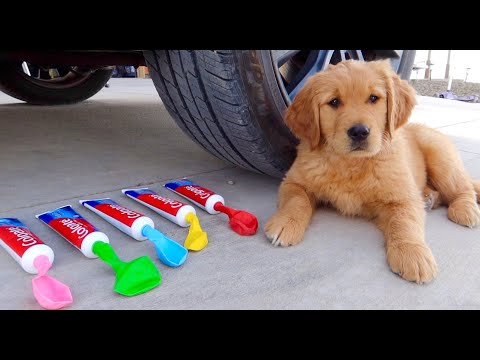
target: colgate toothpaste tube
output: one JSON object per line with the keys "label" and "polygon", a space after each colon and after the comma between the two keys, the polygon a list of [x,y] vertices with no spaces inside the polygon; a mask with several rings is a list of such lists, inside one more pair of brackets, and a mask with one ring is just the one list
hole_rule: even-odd
{"label": "colgate toothpaste tube", "polygon": [[196,216],[196,211],[192,206],[179,201],[164,197],[147,188],[142,188],[138,189],[123,189],[122,192],[127,196],[148,207],[162,216],[182,227],[189,227],[190,225],[185,218],[188,213],[192,213]]}
{"label": "colgate toothpaste tube", "polygon": [[93,246],[95,242],[100,241],[106,243],[110,243],[107,235],[101,232],[79,214],[69,205],[47,212],[35,216],[40,220],[58,233],[79,250],[88,258],[95,258],[99,257],[93,252]]}
{"label": "colgate toothpaste tube", "polygon": [[202,187],[198,185],[187,179],[179,180],[167,183],[164,186],[168,189],[191,201],[198,206],[206,211],[211,214],[217,214],[220,212],[214,209],[214,205],[218,202],[225,204],[224,198],[210,190]]}
{"label": "colgate toothpaste tube", "polygon": [[19,220],[15,218],[0,218],[0,244],[22,267],[25,271],[31,274],[37,274],[38,272],[33,263],[36,257],[41,255],[45,255],[49,258],[50,264],[53,264],[54,256],[54,252],[49,246],[45,245],[41,239],[33,233]]}
{"label": "colgate toothpaste tube", "polygon": [[149,225],[154,228],[153,220],[136,211],[127,208],[120,205],[111,199],[107,198],[102,199],[84,200],[79,201],[82,205],[94,212],[126,234],[139,241],[143,241],[147,239],[146,237],[142,235],[142,230],[144,226]]}

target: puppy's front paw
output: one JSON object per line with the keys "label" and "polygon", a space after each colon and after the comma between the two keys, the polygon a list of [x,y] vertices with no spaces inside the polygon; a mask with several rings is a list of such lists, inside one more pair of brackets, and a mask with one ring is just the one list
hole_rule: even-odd
{"label": "puppy's front paw", "polygon": [[288,215],[278,212],[269,219],[265,225],[264,230],[266,235],[271,241],[272,245],[277,246],[279,245],[284,246],[288,246],[298,244],[302,240],[305,230],[305,226],[301,224],[298,220]]}
{"label": "puppy's front paw", "polygon": [[478,206],[473,200],[469,201],[461,199],[459,199],[450,203],[448,210],[448,218],[452,221],[458,224],[472,228],[480,223],[480,211]]}
{"label": "puppy's front paw", "polygon": [[387,261],[392,271],[398,274],[405,279],[409,281],[414,281],[417,283],[423,283],[428,282],[434,278],[437,272],[437,266],[430,248],[424,244],[418,243],[397,243],[390,245],[387,249]]}

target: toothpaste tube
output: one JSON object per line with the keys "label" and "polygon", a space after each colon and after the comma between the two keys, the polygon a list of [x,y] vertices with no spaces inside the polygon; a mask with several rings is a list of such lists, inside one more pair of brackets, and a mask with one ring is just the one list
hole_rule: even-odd
{"label": "toothpaste tube", "polygon": [[202,187],[198,185],[187,179],[179,180],[167,183],[164,186],[168,189],[191,201],[198,206],[206,211],[211,214],[217,214],[220,212],[214,209],[214,207],[217,202],[221,202],[224,206],[225,203],[224,198],[208,189]]}
{"label": "toothpaste tube", "polygon": [[182,227],[189,227],[190,223],[186,221],[185,217],[189,213],[196,215],[196,211],[192,206],[176,200],[169,199],[159,195],[153,191],[147,188],[142,188],[138,189],[127,189],[121,190],[125,195],[148,207],[162,216]]}
{"label": "toothpaste tube", "polygon": [[34,265],[34,261],[37,256],[43,255],[47,256],[51,264],[53,264],[54,256],[54,252],[50,247],[46,245],[19,220],[15,218],[0,218],[0,244],[21,266],[25,271],[31,274],[37,274],[38,272]]}
{"label": "toothpaste tube", "polygon": [[57,232],[75,247],[81,251],[87,258],[95,258],[99,257],[93,252],[93,246],[95,242],[100,241],[106,243],[110,243],[107,235],[97,229],[74,210],[71,206],[67,205],[48,212],[36,215],[37,218]]}
{"label": "toothpaste tube", "polygon": [[142,230],[147,224],[154,228],[153,220],[146,216],[140,213],[122,206],[111,199],[106,198],[104,199],[82,200],[78,201],[84,206],[94,212],[126,234],[139,241],[143,241],[147,239],[146,237],[142,235]]}

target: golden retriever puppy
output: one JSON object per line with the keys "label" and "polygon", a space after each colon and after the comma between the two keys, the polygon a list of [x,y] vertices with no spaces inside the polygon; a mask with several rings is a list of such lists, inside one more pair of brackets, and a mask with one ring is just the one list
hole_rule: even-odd
{"label": "golden retriever puppy", "polygon": [[330,204],[343,215],[364,217],[375,222],[384,235],[387,261],[392,271],[407,280],[421,283],[429,281],[436,275],[437,265],[424,236],[425,212],[425,199],[430,201],[429,207],[433,208],[442,203],[448,206],[448,219],[470,228],[480,223],[480,213],[476,198],[480,192],[480,182],[474,182],[467,173],[454,146],[447,137],[438,131],[419,124],[406,124],[416,103],[414,89],[405,81],[400,79],[392,69],[388,60],[365,62],[347,60],[311,77],[286,111],[285,122],[300,140],[296,159],[282,181],[279,190],[277,211],[265,224],[265,233],[274,245],[289,246],[301,242],[317,204]]}

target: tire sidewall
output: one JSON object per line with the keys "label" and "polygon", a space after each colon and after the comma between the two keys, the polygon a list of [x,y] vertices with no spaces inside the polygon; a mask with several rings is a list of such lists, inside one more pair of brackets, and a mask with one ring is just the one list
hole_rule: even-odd
{"label": "tire sidewall", "polygon": [[267,154],[275,158],[277,168],[280,170],[279,176],[287,171],[293,162],[296,156],[296,148],[298,141],[288,128],[284,121],[284,113],[288,106],[284,99],[278,83],[274,69],[272,56],[270,50],[235,50],[237,66],[243,84],[244,92],[246,95],[249,109],[252,114],[251,118],[260,133],[264,135],[265,140],[268,145]]}

